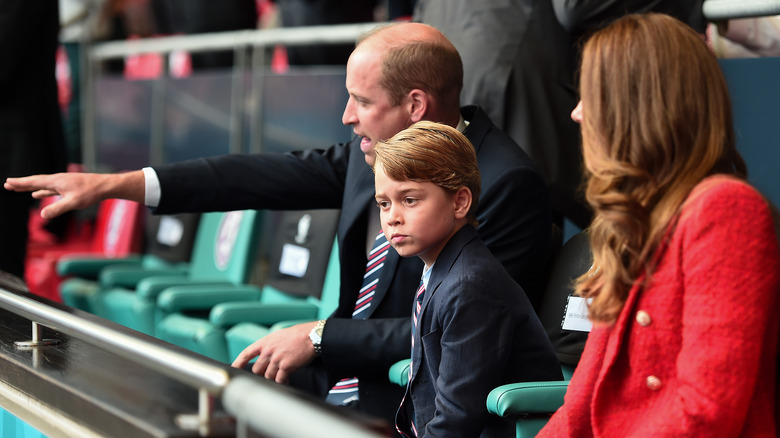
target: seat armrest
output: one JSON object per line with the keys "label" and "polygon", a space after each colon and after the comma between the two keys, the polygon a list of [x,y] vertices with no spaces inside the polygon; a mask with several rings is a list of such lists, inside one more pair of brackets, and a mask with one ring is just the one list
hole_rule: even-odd
{"label": "seat armrest", "polygon": [[316,314],[313,318],[305,319],[286,320],[274,323],[269,329],[271,332],[291,327],[295,325],[313,322],[317,319]]}
{"label": "seat armrest", "polygon": [[310,321],[317,317],[318,308],[315,304],[304,301],[299,301],[283,303],[266,303],[254,301],[256,302],[238,302],[220,303],[211,310],[209,318],[212,324],[221,327],[227,327],[242,322],[250,322],[265,326],[269,326],[281,321],[295,320]]}
{"label": "seat armrest", "polygon": [[136,287],[136,292],[140,298],[152,301],[156,301],[160,293],[166,289],[175,286],[196,286],[194,285],[217,287],[235,287],[233,283],[222,280],[218,281],[198,280],[193,280],[185,276],[167,275],[155,276],[145,278],[139,281]]}
{"label": "seat armrest", "polygon": [[166,276],[184,278],[187,274],[188,270],[185,266],[177,267],[148,269],[140,266],[124,265],[110,265],[101,270],[98,277],[102,288],[106,289],[118,287],[131,289],[135,289],[140,281],[148,277],[161,276]]}
{"label": "seat armrest", "polygon": [[190,310],[212,309],[215,305],[225,302],[240,301],[257,301],[261,294],[261,289],[253,285],[226,285],[222,286],[197,284],[195,285],[183,285],[173,286],[161,291],[157,299],[157,306],[159,310],[165,313],[180,312]]}
{"label": "seat armrest", "polygon": [[67,276],[72,275],[87,278],[97,278],[101,270],[107,266],[118,265],[141,267],[141,256],[137,255],[125,257],[111,258],[96,255],[93,257],[83,254],[81,255],[65,255],[58,260],[57,267],[57,273],[61,276]]}
{"label": "seat armrest", "polygon": [[411,364],[411,359],[404,359],[393,364],[390,368],[388,372],[389,379],[391,383],[394,383],[400,386],[406,387],[408,383],[409,379],[409,368]]}
{"label": "seat armrest", "polygon": [[526,382],[503,385],[491,391],[487,399],[487,408],[489,412],[504,417],[511,417],[530,414],[552,414],[563,405],[565,393],[568,387],[568,381],[541,381],[539,382]]}

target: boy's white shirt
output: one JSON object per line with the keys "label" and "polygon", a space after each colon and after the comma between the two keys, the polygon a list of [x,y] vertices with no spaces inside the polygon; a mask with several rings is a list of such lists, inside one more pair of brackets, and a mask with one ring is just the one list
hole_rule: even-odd
{"label": "boy's white shirt", "polygon": [[435,264],[435,261],[434,264],[429,267],[425,266],[423,271],[422,278],[423,283],[426,290],[427,292],[428,288],[428,283],[431,276],[432,269]]}

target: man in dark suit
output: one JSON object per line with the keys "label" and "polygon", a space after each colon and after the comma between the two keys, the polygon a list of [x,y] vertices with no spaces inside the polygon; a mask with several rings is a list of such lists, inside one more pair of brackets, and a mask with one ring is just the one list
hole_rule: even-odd
{"label": "man in dark suit", "polygon": [[[60,117],[55,76],[55,55],[58,43],[59,18],[57,1],[31,2],[24,0],[3,0],[0,4],[0,176],[6,178],[44,172],[64,171],[66,162],[63,131]],[[23,277],[28,231],[28,217],[33,201],[28,195],[3,191],[0,196],[0,269],[19,277]]]}
{"label": "man in dark suit", "polygon": [[551,214],[544,182],[525,153],[477,107],[458,107],[463,68],[458,53],[448,40],[433,27],[416,23],[403,23],[380,28],[359,41],[347,65],[346,85],[349,95],[342,122],[353,127],[356,137],[351,142],[322,149],[281,154],[227,155],[113,175],[84,174],[39,176],[5,181],[7,190],[41,190],[35,197],[58,193],[64,198],[41,212],[45,217],[89,205],[107,197],[124,197],[156,206],[156,213],[256,208],[271,209],[340,208],[341,214],[337,230],[340,255],[340,297],[338,309],[325,321],[303,324],[269,334],[246,349],[233,365],[242,367],[253,357],[258,357],[252,371],[279,382],[286,382],[324,397],[339,379],[358,376],[357,408],[391,422],[402,393],[401,388],[388,382],[387,367],[410,354],[409,311],[422,266],[418,259],[401,259],[392,249],[387,253],[370,306],[357,317],[353,316],[365,273],[369,245],[380,230],[372,172],[374,144],[423,119],[461,128],[474,146],[483,176],[483,198],[477,215],[483,240],[516,280],[530,293],[538,296],[550,244]]}

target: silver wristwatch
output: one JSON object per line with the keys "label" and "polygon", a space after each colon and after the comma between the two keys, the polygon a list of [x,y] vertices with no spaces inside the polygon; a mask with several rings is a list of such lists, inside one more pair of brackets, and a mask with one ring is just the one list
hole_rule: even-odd
{"label": "silver wristwatch", "polygon": [[315,353],[317,355],[321,354],[322,350],[321,344],[322,340],[322,335],[326,320],[319,320],[309,334],[309,337],[314,347]]}

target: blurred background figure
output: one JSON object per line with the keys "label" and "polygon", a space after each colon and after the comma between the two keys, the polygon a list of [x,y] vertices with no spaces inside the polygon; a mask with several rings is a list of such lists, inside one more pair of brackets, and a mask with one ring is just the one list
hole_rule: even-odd
{"label": "blurred background figure", "polygon": [[[151,0],[158,34],[168,35],[173,34],[192,34],[244,30],[258,28],[258,6],[256,0]],[[232,68],[234,54],[232,50],[227,51],[203,52],[195,53],[190,55],[192,68],[196,70],[215,68]]]}
{"label": "blurred background figure", "polygon": [[707,30],[708,40],[712,49],[719,58],[740,58],[773,57],[780,56],[780,16],[768,16],[729,20],[721,23],[709,23]]}
{"label": "blurred background figure", "polygon": [[[378,5],[378,0],[272,0],[277,6],[279,25],[283,27],[290,27],[375,22],[375,11]],[[290,65],[346,65],[346,62],[354,48],[354,44],[330,44],[319,46],[299,46],[287,47],[287,57]]]}
{"label": "blurred background figure", "polygon": [[473,1],[469,0],[417,0],[413,19],[438,27],[451,40],[461,54],[464,67],[464,84],[460,101],[482,106],[496,125],[503,129],[528,153],[547,180],[556,222],[561,226],[563,218],[567,218],[581,228],[586,227],[591,217],[583,198],[577,194],[581,179],[581,159],[578,128],[568,115],[578,100],[574,84],[575,51],[570,35],[557,21],[550,0]]}
{"label": "blurred background figure", "polygon": [[[59,20],[58,1],[0,0],[0,101],[0,179],[21,175],[64,171],[66,166],[66,156],[55,74],[55,57],[58,45]],[[27,242],[29,213],[34,201],[29,194],[11,192],[3,190],[0,195],[0,269],[23,278]]]}
{"label": "blurred background figure", "polygon": [[566,218],[579,228],[586,228],[590,222],[592,214],[581,192],[583,180],[579,130],[568,116],[577,101],[575,79],[579,42],[582,36],[627,13],[653,11],[667,13],[687,23],[703,34],[705,29],[705,21],[701,9],[702,0],[683,2],[676,0],[454,0],[415,0],[414,20],[433,25],[446,34],[459,51],[464,63],[464,84],[460,101],[482,106],[496,125],[503,129],[528,153],[547,180],[556,221],[560,226]]}

